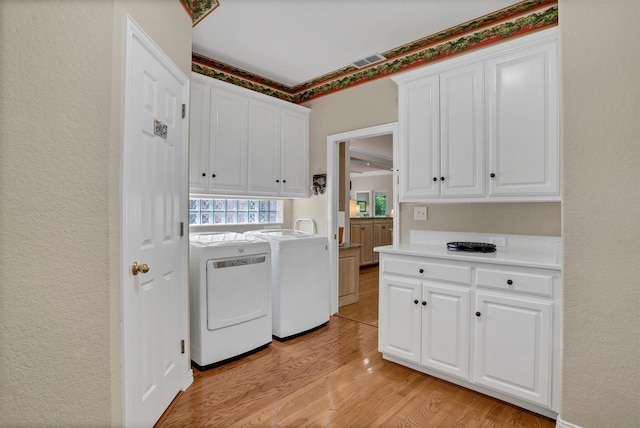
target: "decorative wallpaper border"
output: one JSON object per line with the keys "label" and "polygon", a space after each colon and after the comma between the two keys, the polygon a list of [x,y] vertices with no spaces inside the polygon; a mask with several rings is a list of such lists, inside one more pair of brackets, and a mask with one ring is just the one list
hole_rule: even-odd
{"label": "decorative wallpaper border", "polygon": [[351,66],[343,68],[292,87],[256,75],[195,53],[192,54],[192,71],[287,101],[299,104],[341,90],[416,67],[422,66],[493,44],[558,25],[558,9],[557,0],[528,0],[517,4],[383,53],[387,60],[362,69]]}
{"label": "decorative wallpaper border", "polygon": [[219,6],[219,0],[179,0],[185,9],[192,19],[193,25],[194,27],[196,25],[210,13]]}

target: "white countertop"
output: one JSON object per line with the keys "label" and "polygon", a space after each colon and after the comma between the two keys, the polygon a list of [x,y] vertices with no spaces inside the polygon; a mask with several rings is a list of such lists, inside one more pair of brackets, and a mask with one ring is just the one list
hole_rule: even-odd
{"label": "white countertop", "polygon": [[[523,235],[489,234],[449,232],[411,231],[411,242],[397,246],[387,246],[377,247],[373,250],[384,254],[394,254],[435,258],[482,263],[496,263],[515,266],[561,270],[561,237],[548,237]],[[497,251],[492,253],[484,253],[453,251],[447,249],[446,243],[454,241],[489,242],[491,237],[498,237],[505,238],[507,244],[503,247],[497,247]]]}

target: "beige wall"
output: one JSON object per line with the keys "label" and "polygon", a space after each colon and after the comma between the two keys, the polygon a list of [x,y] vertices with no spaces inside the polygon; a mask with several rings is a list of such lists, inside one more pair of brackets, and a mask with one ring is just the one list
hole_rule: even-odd
{"label": "beige wall", "polygon": [[562,135],[564,182],[563,216],[565,309],[564,324],[564,363],[562,420],[584,427],[638,427],[640,419],[640,254],[637,249],[640,236],[640,58],[639,40],[640,4],[637,0],[603,1],[597,0],[559,0],[562,80],[561,131]]}
{"label": "beige wall", "polygon": [[78,1],[68,2],[3,0],[0,4],[1,57],[0,176],[0,298],[0,425],[98,426],[121,425],[119,235],[120,119],[124,10],[129,11],[187,73],[190,68],[191,24],[179,1],[155,2],[152,9],[147,1]]}

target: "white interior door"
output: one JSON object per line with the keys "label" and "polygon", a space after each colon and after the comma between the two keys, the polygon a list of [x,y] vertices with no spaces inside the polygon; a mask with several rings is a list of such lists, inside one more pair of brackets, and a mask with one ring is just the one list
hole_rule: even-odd
{"label": "white interior door", "polygon": [[[188,105],[189,82],[187,78],[129,16],[127,24],[124,91],[124,128],[122,184],[122,222],[123,372],[124,426],[153,426],[179,391],[189,383],[190,375],[187,333],[188,296],[187,265],[188,237],[181,236],[181,223],[186,221],[187,193],[187,120],[182,117],[183,105]],[[134,261],[143,266],[137,274],[131,269]]]}

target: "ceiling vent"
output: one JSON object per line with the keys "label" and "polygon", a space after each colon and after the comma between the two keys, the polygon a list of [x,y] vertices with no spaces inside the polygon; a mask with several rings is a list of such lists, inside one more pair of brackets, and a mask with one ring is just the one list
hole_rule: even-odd
{"label": "ceiling vent", "polygon": [[356,67],[357,68],[362,68],[372,64],[380,62],[386,60],[386,58],[385,57],[377,53],[362,59],[353,62],[352,65]]}

